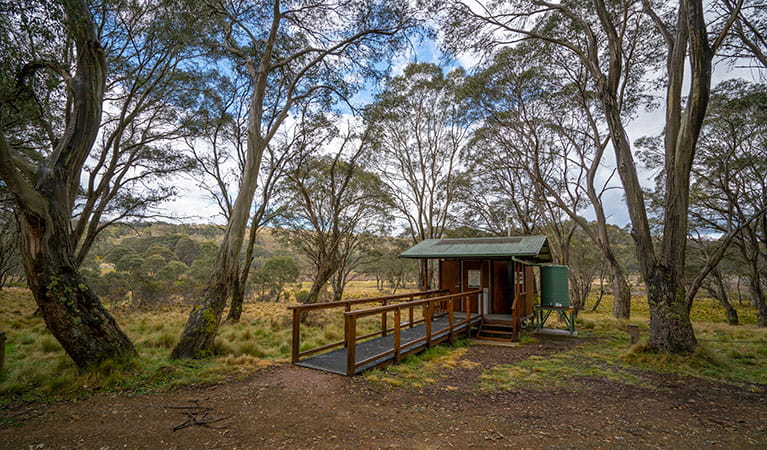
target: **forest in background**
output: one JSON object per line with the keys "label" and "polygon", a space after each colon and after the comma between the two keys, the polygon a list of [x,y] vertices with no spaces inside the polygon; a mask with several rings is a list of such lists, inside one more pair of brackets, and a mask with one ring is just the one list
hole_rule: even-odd
{"label": "forest in background", "polygon": [[[112,306],[142,310],[191,303],[200,293],[218,250],[218,243],[223,233],[220,226],[176,224],[157,222],[114,226],[101,233],[82,265],[82,272],[99,297]],[[290,232],[262,227],[257,236],[257,243],[253,250],[252,273],[245,290],[245,302],[306,303],[313,275],[307,256],[300,253],[300,249],[291,245]],[[380,293],[395,294],[402,290],[418,290],[418,268],[416,262],[396,256],[410,245],[405,238],[377,237],[374,244],[360,250],[359,263],[352,268],[340,294],[333,293],[334,286],[326,285],[319,300],[328,301],[337,295],[347,297],[343,292],[353,280],[374,282],[375,289]],[[575,309],[597,311],[603,297],[613,295],[609,272],[602,263],[600,253],[577,228],[570,240],[570,296]],[[739,318],[736,306],[748,305],[755,308],[744,263],[738,253],[732,252],[720,264],[716,278],[707,279],[699,296],[702,301],[713,301],[720,317],[708,317],[735,325],[745,319],[746,323],[754,323],[755,317]],[[619,227],[611,227],[611,238],[622,266],[627,274],[634,297],[645,294],[629,234]],[[3,286],[26,286],[15,248],[11,250],[16,256],[8,261]],[[463,227],[447,231],[446,236],[451,238],[492,236],[479,230]],[[705,247],[693,247],[691,253],[694,258],[693,268],[705,261]]]}

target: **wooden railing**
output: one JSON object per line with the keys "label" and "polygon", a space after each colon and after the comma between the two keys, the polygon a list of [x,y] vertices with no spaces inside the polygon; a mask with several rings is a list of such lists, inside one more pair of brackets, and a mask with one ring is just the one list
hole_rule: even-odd
{"label": "wooden railing", "polygon": [[[352,299],[332,302],[326,302],[291,306],[287,308],[292,311],[292,344],[291,361],[294,363],[307,356],[337,347],[348,345],[349,340],[346,328],[344,339],[314,348],[301,351],[300,346],[301,333],[300,329],[302,316],[305,312],[341,308],[346,312],[351,312],[353,305],[378,303],[382,306],[389,306],[393,302],[403,302],[412,303],[417,297],[427,298],[448,292],[444,290],[429,290],[384,296]],[[387,311],[382,311],[381,316],[381,330],[361,336],[355,337],[354,342],[377,335],[384,336],[394,329],[387,326]],[[414,321],[414,314],[412,306],[409,311],[409,320],[408,325],[412,327],[416,324],[423,322],[423,318]]]}
{"label": "wooden railing", "polygon": [[[449,339],[452,344],[455,339],[455,330],[464,328],[468,330],[471,325],[471,299],[476,297],[478,315],[483,315],[482,289],[390,305],[354,311],[348,311],[344,313],[345,321],[345,335],[347,354],[346,374],[351,375],[356,373],[357,369],[380,359],[393,355],[394,361],[399,362],[403,355],[416,348],[424,342],[427,347],[443,339]],[[361,361],[356,361],[356,344],[359,340],[379,333],[370,334],[363,336],[357,337],[357,321],[361,318],[378,314],[382,314],[382,329],[386,331],[386,315],[389,311],[393,313],[394,326],[392,330],[394,334],[392,348],[371,356]],[[413,326],[412,316],[414,307],[422,306],[424,310],[422,321],[425,325],[425,332],[424,336],[403,344],[401,340],[401,329],[405,326]],[[446,315],[448,319],[448,326],[440,330],[432,330],[432,318]],[[456,323],[455,311],[457,311],[456,304],[463,305],[464,319]],[[403,308],[409,310],[411,320],[403,324],[401,320]]]}

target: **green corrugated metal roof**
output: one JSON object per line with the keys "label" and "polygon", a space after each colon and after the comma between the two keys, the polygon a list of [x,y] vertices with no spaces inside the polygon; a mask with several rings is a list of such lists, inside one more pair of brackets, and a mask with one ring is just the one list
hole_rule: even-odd
{"label": "green corrugated metal roof", "polygon": [[548,245],[546,236],[518,236],[514,237],[452,239],[426,239],[400,254],[400,258],[491,258],[520,257],[538,262],[548,262],[552,260]]}

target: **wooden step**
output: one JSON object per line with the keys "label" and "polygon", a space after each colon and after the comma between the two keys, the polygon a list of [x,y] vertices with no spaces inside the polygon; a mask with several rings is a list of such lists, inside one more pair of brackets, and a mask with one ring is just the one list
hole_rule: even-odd
{"label": "wooden step", "polygon": [[512,321],[500,320],[493,320],[485,319],[483,322],[484,325],[503,326],[513,327],[513,323]]}
{"label": "wooden step", "polygon": [[486,340],[505,342],[511,342],[511,338],[503,338],[491,336],[486,336],[479,335],[475,336],[475,339]]}
{"label": "wooden step", "polygon": [[504,335],[513,335],[513,329],[512,331],[502,330],[486,329],[482,329],[481,331],[480,329],[480,334],[485,333],[489,334]]}
{"label": "wooden step", "polygon": [[482,325],[483,327],[502,328],[514,328],[513,324],[509,323],[483,323]]}

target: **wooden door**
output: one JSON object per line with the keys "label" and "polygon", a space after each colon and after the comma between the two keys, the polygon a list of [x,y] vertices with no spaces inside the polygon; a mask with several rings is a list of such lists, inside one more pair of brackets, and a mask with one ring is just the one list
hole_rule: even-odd
{"label": "wooden door", "polygon": [[459,293],[461,291],[460,276],[460,263],[457,261],[440,261],[440,289],[445,289],[449,290],[451,294]]}
{"label": "wooden door", "polygon": [[490,294],[492,297],[490,304],[490,314],[508,314],[511,312],[512,288],[513,286],[511,280],[509,280],[509,263],[506,261],[492,261],[492,267],[493,269],[492,286]]}

